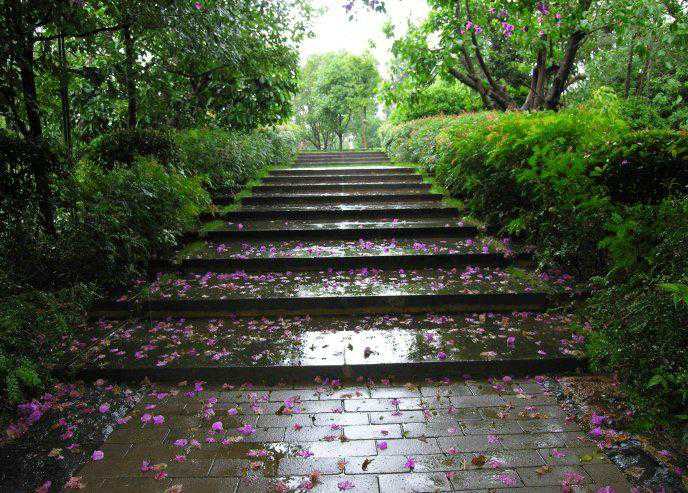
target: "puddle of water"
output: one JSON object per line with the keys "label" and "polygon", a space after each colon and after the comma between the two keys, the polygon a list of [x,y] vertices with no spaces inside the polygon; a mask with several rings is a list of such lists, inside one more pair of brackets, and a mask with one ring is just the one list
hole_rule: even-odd
{"label": "puddle of water", "polygon": [[[537,359],[565,356],[580,356],[585,339],[571,332],[572,319],[568,316],[524,312],[510,315],[494,314],[465,314],[383,315],[347,318],[343,317],[234,318],[203,320],[170,319],[157,321],[99,322],[83,334],[84,345],[71,344],[70,351],[99,367],[134,368],[158,367],[299,366],[418,362],[426,361],[497,360],[510,358]],[[102,336],[104,326],[113,334]],[[83,346],[96,343],[86,352]]]}

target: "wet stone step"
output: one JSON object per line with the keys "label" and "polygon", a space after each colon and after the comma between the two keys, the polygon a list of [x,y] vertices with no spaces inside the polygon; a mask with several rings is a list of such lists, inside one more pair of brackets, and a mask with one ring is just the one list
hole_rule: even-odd
{"label": "wet stone step", "polygon": [[333,160],[329,159],[325,160],[318,160],[298,161],[294,164],[301,168],[306,168],[326,166],[341,166],[345,167],[350,166],[365,166],[386,165],[390,164],[389,159],[384,158],[370,158],[368,159],[344,160]]}
{"label": "wet stone step", "polygon": [[213,241],[197,242],[186,247],[179,255],[179,259],[202,258],[233,259],[268,258],[333,257],[382,256],[405,255],[412,256],[448,254],[463,254],[512,253],[507,243],[491,238],[437,238],[362,240],[321,240],[317,241],[292,240],[272,242],[253,241],[235,242],[221,242]]}
{"label": "wet stone step", "polygon": [[228,222],[216,221],[207,225],[201,234],[204,238],[241,240],[246,239],[290,239],[301,238],[305,239],[324,238],[335,240],[354,239],[404,238],[431,237],[446,237],[459,238],[475,236],[478,232],[478,227],[467,219],[438,219],[433,216],[415,219],[361,220],[357,221],[349,220],[338,221],[334,220],[269,220],[244,222]]}
{"label": "wet stone step", "polygon": [[345,151],[339,151],[337,152],[322,152],[300,153],[297,156],[297,160],[317,158],[335,158],[370,157],[380,157],[387,158],[387,153],[380,151],[355,151],[351,152]]}
{"label": "wet stone step", "polygon": [[219,319],[103,320],[94,323],[83,332],[81,341],[67,348],[97,377],[98,370],[111,371],[110,377],[119,370],[150,371],[157,377],[174,376],[176,371],[217,370],[216,377],[236,379],[243,376],[236,370],[290,368],[294,377],[302,367],[305,376],[314,371],[346,366],[357,375],[365,374],[365,368],[381,373],[414,369],[419,377],[428,376],[438,369],[452,373],[470,370],[472,374],[488,373],[504,368],[508,374],[528,373],[540,370],[560,371],[582,363],[584,338],[571,331],[572,317],[559,314],[518,312],[509,314],[483,313],[457,314],[411,314],[352,317],[309,317],[257,318],[227,317]]}
{"label": "wet stone step", "polygon": [[419,202],[428,203],[426,202],[438,203],[443,200],[443,196],[439,194],[425,193],[403,193],[351,194],[346,193],[340,194],[331,193],[315,195],[311,194],[283,195],[254,195],[242,198],[241,203],[246,206],[273,206],[284,207],[294,205],[298,206],[317,205],[329,206],[340,205],[360,205],[383,204],[392,204],[402,202],[409,202],[414,203]]}
{"label": "wet stone step", "polygon": [[200,216],[203,221],[221,218],[233,222],[269,220],[301,220],[305,221],[320,220],[343,220],[356,221],[364,219],[389,220],[389,221],[433,217],[446,220],[452,218],[456,219],[459,213],[458,209],[450,207],[444,207],[434,203],[412,202],[396,205],[349,205],[327,206],[286,206],[280,207],[246,206],[238,210],[220,211],[216,214],[210,213]]}
{"label": "wet stone step", "polygon": [[351,183],[422,183],[422,176],[414,174],[355,175],[351,176],[336,174],[330,174],[326,175],[322,175],[295,177],[277,176],[268,176],[261,179],[262,183],[266,185],[294,185],[321,184],[337,185]]}
{"label": "wet stone step", "polygon": [[254,195],[273,193],[278,194],[286,193],[284,194],[308,193],[312,194],[323,193],[369,193],[371,194],[397,192],[426,192],[430,190],[431,185],[426,183],[364,183],[338,184],[326,184],[314,183],[306,186],[292,185],[261,185],[251,188]]}
{"label": "wet stone step", "polygon": [[385,162],[389,162],[389,157],[382,155],[359,156],[343,155],[332,155],[328,156],[315,156],[301,157],[297,158],[296,163],[300,164],[307,163],[329,163],[333,162],[346,163]]}
{"label": "wet stone step", "polygon": [[400,200],[407,199],[412,201],[427,197],[442,198],[441,194],[433,193],[429,193],[421,187],[411,189],[417,185],[411,185],[410,190],[398,190],[385,188],[384,185],[378,188],[372,188],[354,192],[348,191],[324,191],[317,189],[313,190],[310,186],[304,187],[294,187],[288,192],[264,192],[253,189],[251,197],[260,198],[272,198],[274,197],[288,199],[305,199],[322,197],[327,198],[340,198],[344,199],[349,198],[353,200],[370,197],[377,198],[390,197],[388,198]]}
{"label": "wet stone step", "polygon": [[483,265],[502,266],[517,260],[505,243],[492,239],[434,239],[430,238],[418,240],[389,238],[377,240],[323,240],[267,242],[261,241],[228,242],[204,241],[189,244],[177,257],[175,267],[185,272],[198,271],[232,272],[239,269],[250,271],[317,270],[330,268],[339,269],[355,269],[372,265],[382,269],[438,267],[449,267],[467,265]]}
{"label": "wet stone step", "polygon": [[162,317],[166,316],[215,317],[230,311],[244,315],[297,314],[338,314],[449,311],[454,312],[476,311],[541,310],[556,302],[570,298],[571,289],[565,278],[547,282],[522,270],[470,266],[462,269],[379,270],[366,268],[345,270],[254,273],[241,271],[232,273],[211,272],[182,274],[160,273],[152,283],[143,283],[115,302],[103,303],[90,313],[92,317],[122,318],[138,313],[147,313],[151,316]]}
{"label": "wet stone step", "polygon": [[334,167],[302,168],[277,169],[269,171],[269,176],[289,176],[293,177],[308,176],[339,175],[344,176],[375,175],[398,175],[417,174],[417,170],[411,167],[383,166],[375,166],[373,167]]}
{"label": "wet stone step", "polygon": [[156,279],[141,290],[135,290],[130,293],[135,298],[168,299],[291,298],[312,298],[338,296],[398,296],[420,294],[448,295],[463,294],[553,292],[570,289],[568,276],[546,281],[536,275],[520,269],[506,269],[468,266],[463,269],[447,269],[385,270],[370,268],[341,271],[330,270],[311,272],[281,272],[254,274],[245,272],[192,274],[184,276],[159,272]]}
{"label": "wet stone step", "polygon": [[352,164],[372,162],[389,162],[389,158],[385,156],[316,156],[311,157],[302,157],[297,159],[296,163],[300,164],[305,163],[343,163]]}

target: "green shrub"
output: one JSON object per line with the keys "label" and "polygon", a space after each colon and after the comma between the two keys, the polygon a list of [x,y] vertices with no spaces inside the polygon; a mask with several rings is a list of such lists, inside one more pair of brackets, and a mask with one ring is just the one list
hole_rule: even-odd
{"label": "green shrub", "polygon": [[609,194],[614,201],[628,204],[637,203],[657,203],[670,194],[688,192],[688,132],[680,132],[665,130],[646,130],[625,134],[617,141],[606,144],[596,151],[593,160],[599,164],[600,182],[606,186]]}
{"label": "green shrub", "polygon": [[636,274],[629,281],[619,284],[611,283],[597,293],[587,306],[594,328],[589,338],[588,349],[594,369],[615,372],[630,391],[642,411],[651,415],[654,420],[661,417],[663,421],[684,413],[688,405],[688,333],[680,328],[688,326],[688,304],[677,301],[651,277],[644,274]]}
{"label": "green shrub", "polygon": [[178,237],[196,225],[198,215],[209,205],[210,199],[199,178],[186,176],[169,170],[151,158],[136,158],[131,166],[119,166],[106,170],[87,162],[82,162],[75,173],[75,186],[63,188],[60,244],[62,253],[60,263],[62,269],[78,273],[77,279],[84,281],[96,281],[103,285],[116,285],[141,273],[150,258],[169,252],[176,246]]}
{"label": "green shrub", "polygon": [[474,111],[482,107],[480,100],[473,92],[458,82],[451,83],[439,80],[428,86],[415,90],[409,91],[396,101],[396,105],[390,116],[390,121],[398,123],[438,115],[454,115],[470,111]]}
{"label": "green shrub", "polygon": [[686,133],[662,130],[632,131],[614,99],[601,94],[590,105],[556,112],[482,113],[449,117],[436,117],[384,127],[382,137],[392,158],[419,162],[435,173],[437,180],[453,194],[462,198],[471,212],[506,233],[518,234],[524,242],[535,245],[538,262],[548,267],[563,267],[581,281],[592,280],[597,289],[583,310],[590,322],[589,353],[595,369],[618,372],[641,411],[652,417],[684,413],[688,402],[688,294],[688,199],[686,195]]}
{"label": "green shrub", "polygon": [[267,129],[261,129],[246,133],[234,132],[212,129],[195,129],[178,132],[176,138],[181,148],[182,160],[186,163],[189,170],[204,177],[207,185],[211,190],[234,193],[245,183],[256,176],[260,170],[272,165],[285,164],[293,160],[296,147],[295,137],[292,132]]}
{"label": "green shrub", "polygon": [[136,129],[120,129],[114,130],[95,139],[88,147],[85,153],[88,159],[93,161],[106,168],[111,168],[117,164],[131,164],[136,156],[153,158],[168,168],[178,166],[182,163],[179,147],[176,142],[174,133],[170,130],[160,129],[134,128]]}
{"label": "green shrub", "polygon": [[632,130],[659,129],[665,129],[669,127],[666,119],[662,117],[656,105],[644,98],[631,97],[631,98],[620,100],[619,104],[621,116],[628,122],[629,126]]}

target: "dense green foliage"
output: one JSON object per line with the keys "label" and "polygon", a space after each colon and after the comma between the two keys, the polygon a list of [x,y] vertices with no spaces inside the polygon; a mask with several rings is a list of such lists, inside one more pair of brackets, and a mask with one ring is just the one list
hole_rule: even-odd
{"label": "dense green foliage", "polygon": [[393,122],[400,122],[438,115],[453,115],[480,109],[483,105],[466,87],[454,82],[447,82],[439,80],[426,87],[417,88],[408,83],[410,79],[405,79],[398,84],[390,83],[385,84],[383,93],[386,104],[393,107],[389,119]]}
{"label": "dense green foliage", "polygon": [[[452,80],[470,90],[486,109],[555,109],[587,100],[602,86],[611,87],[619,96],[642,103],[674,129],[686,125],[686,71],[688,26],[685,0],[554,0],[538,2],[515,2],[507,0],[429,0],[430,13],[424,21],[412,26],[394,40],[391,90],[399,93],[396,97],[402,101],[406,95],[439,80]],[[391,38],[395,37],[394,26],[386,27],[386,34]]]}
{"label": "dense green foliage", "polygon": [[182,162],[191,163],[194,172],[203,176],[208,190],[235,193],[238,188],[257,175],[259,171],[271,165],[287,163],[294,158],[297,137],[296,132],[285,128],[277,130],[259,129],[252,132],[231,132],[219,130],[197,129],[179,132],[173,137],[181,148]]}
{"label": "dense green foliage", "polygon": [[377,133],[376,100],[379,78],[375,60],[369,54],[358,56],[347,53],[328,53],[320,55],[314,55],[307,60],[300,74],[300,90],[295,99],[296,115],[296,123],[303,128],[301,135],[305,146],[317,149],[343,148],[345,139],[356,143],[359,148],[375,147],[369,140],[376,138]]}
{"label": "dense green foliage", "polygon": [[3,313],[0,322],[0,385],[14,401],[24,390],[42,386],[50,365],[58,361],[70,334],[81,320],[90,301],[103,294],[104,289],[122,286],[145,273],[150,260],[171,252],[181,234],[195,227],[198,216],[210,203],[209,191],[222,186],[232,191],[268,166],[287,162],[293,158],[295,143],[291,133],[260,129],[249,132],[234,132],[207,129],[183,131],[114,131],[93,142],[83,158],[71,168],[62,163],[54,171],[51,184],[55,195],[56,232],[52,236],[36,225],[40,223],[36,193],[31,180],[20,180],[24,160],[41,158],[32,146],[17,136],[3,135],[3,168],[17,173],[2,173],[2,189],[14,190],[15,194],[3,196],[1,204],[3,219],[0,225],[0,303]]}
{"label": "dense green foliage", "polygon": [[171,131],[167,130],[147,129],[135,128],[133,129],[118,129],[99,137],[92,142],[86,151],[88,158],[106,168],[111,168],[118,164],[131,164],[135,156],[152,157],[165,166],[174,167],[180,164],[179,148]]}
{"label": "dense green foliage", "polygon": [[629,274],[622,283],[613,281],[619,277],[599,281],[602,285],[589,304],[596,329],[592,332],[589,347],[595,369],[614,369],[628,382],[632,383],[634,396],[649,413],[641,418],[644,426],[651,426],[653,421],[665,422],[672,417],[684,415],[688,404],[688,334],[684,329],[688,324],[688,195],[663,200],[659,206],[634,206],[628,213],[633,229],[605,244],[611,250],[615,267]]}
{"label": "dense green foliage", "polygon": [[[617,372],[641,396],[650,386],[663,385],[663,401],[657,401],[654,410],[676,413],[680,406],[688,404],[688,371],[684,335],[678,334],[688,318],[688,303],[672,296],[688,289],[687,218],[688,134],[684,132],[633,130],[613,94],[601,90],[588,105],[555,113],[493,112],[429,118],[383,127],[383,139],[391,155],[401,161],[422,163],[454,195],[463,199],[470,210],[507,234],[517,235],[526,243],[536,245],[537,259],[541,265],[563,267],[583,280],[588,279],[600,289],[590,302],[588,312],[593,329],[591,356],[596,367]],[[650,343],[656,350],[646,351]]]}

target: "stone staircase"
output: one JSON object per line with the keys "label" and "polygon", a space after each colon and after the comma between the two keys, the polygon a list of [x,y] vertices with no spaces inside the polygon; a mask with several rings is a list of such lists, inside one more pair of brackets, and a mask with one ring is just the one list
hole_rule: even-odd
{"label": "stone staircase", "polygon": [[569,316],[545,312],[571,293],[568,278],[539,276],[527,267],[527,256],[514,252],[509,242],[485,236],[480,226],[435,194],[414,167],[395,166],[380,152],[301,153],[292,167],[275,169],[241,201],[241,208],[221,206],[232,202],[230,197],[217,197],[218,210],[203,217],[209,223],[178,255],[175,262],[112,303],[103,304],[93,315],[99,320],[87,338],[96,342],[84,354],[84,376],[130,380],[146,377],[167,380],[199,378],[221,381],[263,377],[268,380],[305,379],[315,375],[342,376],[403,376],[523,374],[570,371],[581,366],[580,338],[571,333]]}

